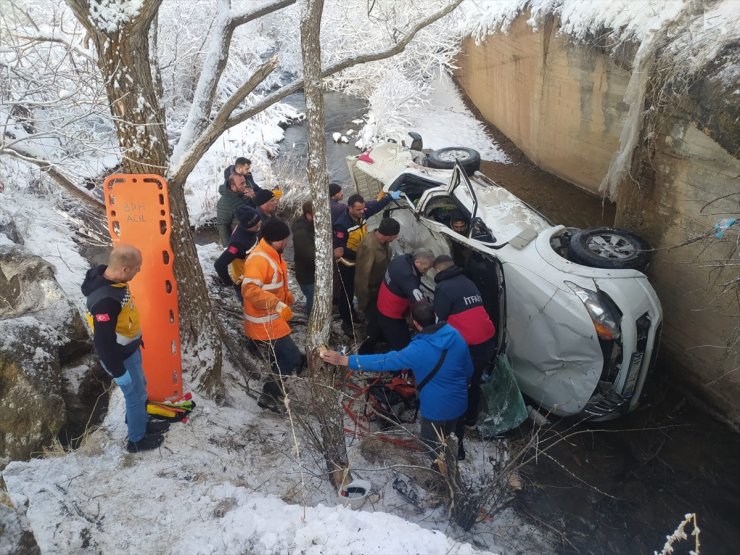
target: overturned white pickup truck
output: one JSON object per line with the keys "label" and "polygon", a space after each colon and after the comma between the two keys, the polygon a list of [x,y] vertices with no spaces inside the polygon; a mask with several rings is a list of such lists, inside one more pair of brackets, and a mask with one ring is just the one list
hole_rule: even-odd
{"label": "overturned white pickup truck", "polygon": [[[476,283],[483,296],[486,308],[496,326],[499,352],[507,352],[522,392],[545,410],[561,416],[581,414],[596,419],[613,418],[636,408],[646,376],[656,356],[663,313],[657,295],[642,272],[649,258],[648,246],[632,233],[614,229],[578,230],[554,225],[527,204],[477,171],[481,160],[473,149],[455,147],[427,154],[393,143],[383,143],[360,155],[347,158],[356,189],[367,198],[373,198],[381,191],[400,191],[403,197],[373,219],[390,215],[402,224],[399,240],[391,244],[397,253],[428,247],[435,255],[448,254],[461,261],[465,274]],[[450,213],[461,212],[468,224],[463,234],[450,229]],[[433,270],[424,280],[431,297],[434,289]]]}

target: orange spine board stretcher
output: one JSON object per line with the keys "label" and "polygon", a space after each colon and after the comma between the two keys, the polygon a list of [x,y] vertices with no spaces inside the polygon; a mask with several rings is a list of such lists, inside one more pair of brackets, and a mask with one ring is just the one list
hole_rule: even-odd
{"label": "orange spine board stretcher", "polygon": [[177,283],[175,279],[173,266],[174,258],[170,243],[171,222],[167,183],[162,176],[143,174],[113,174],[104,181],[104,195],[110,235],[114,244],[123,243],[133,245],[141,251],[143,261],[141,271],[129,284],[139,315],[144,345],[142,349],[143,367],[147,383],[148,398],[153,401],[164,401],[178,399],[182,396],[182,386]]}

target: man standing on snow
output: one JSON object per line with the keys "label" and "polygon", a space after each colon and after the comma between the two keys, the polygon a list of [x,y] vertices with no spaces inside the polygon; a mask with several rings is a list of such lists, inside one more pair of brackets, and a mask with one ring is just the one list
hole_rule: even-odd
{"label": "man standing on snow", "polygon": [[458,458],[464,459],[463,436],[464,426],[475,427],[477,420],[481,393],[480,386],[482,375],[489,367],[495,354],[496,346],[495,337],[495,327],[484,307],[482,297],[476,285],[462,273],[461,269],[453,263],[452,257],[442,254],[434,260],[433,266],[436,272],[435,279],[436,286],[433,304],[435,312],[440,320],[445,320],[461,333],[469,348],[474,370],[469,389],[468,407],[464,417],[459,424],[456,434],[460,440]]}
{"label": "man standing on snow", "polygon": [[128,433],[127,450],[132,453],[158,448],[164,440],[163,434],[170,426],[166,423],[148,422],[146,381],[144,376],[140,349],[142,342],[138,314],[128,284],[140,271],[143,259],[139,250],[129,245],[117,245],[110,254],[107,265],[100,265],[88,271],[81,289],[87,300],[87,319],[93,330],[94,345],[104,370],[109,374],[121,389],[125,398]]}
{"label": "man standing on snow", "polygon": [[293,317],[291,306],[294,302],[294,298],[288,287],[288,270],[282,254],[288,242],[290,230],[286,223],[276,218],[271,218],[263,225],[261,233],[262,238],[245,262],[242,289],[244,316],[244,334],[266,350],[271,366],[272,375],[265,381],[258,405],[276,412],[280,411],[280,403],[285,395],[281,379],[296,372],[302,364],[302,355],[291,338],[291,329],[288,323]]}
{"label": "man standing on snow", "polygon": [[333,249],[343,254],[337,260],[338,273],[340,278],[339,297],[339,311],[342,322],[342,329],[348,337],[353,338],[354,332],[353,323],[357,320],[353,305],[354,294],[355,263],[357,250],[360,244],[367,234],[366,219],[379,212],[393,200],[400,198],[399,191],[393,191],[380,200],[367,202],[358,194],[354,194],[349,197],[345,210],[333,223]]}
{"label": "man standing on snow", "polygon": [[292,226],[294,250],[294,269],[296,279],[306,299],[306,314],[310,316],[313,303],[315,272],[315,234],[313,218],[313,205],[311,200],[302,203],[302,216],[296,219]]}
{"label": "man standing on snow", "polygon": [[339,366],[347,366],[352,370],[386,372],[411,368],[414,374],[420,406],[419,411],[421,416],[420,429],[421,440],[427,445],[431,458],[436,459],[442,448],[438,437],[445,437],[455,430],[457,420],[465,413],[467,402],[467,385],[473,370],[467,346],[461,335],[451,326],[444,322],[437,322],[433,308],[427,301],[414,304],[411,312],[413,324],[418,333],[404,349],[376,355],[354,355],[346,356],[333,351],[324,351],[320,357],[328,363]]}
{"label": "man standing on snow", "polygon": [[398,221],[392,218],[384,218],[376,229],[367,235],[358,248],[355,270],[355,291],[358,309],[364,313],[367,336],[358,349],[359,354],[371,354],[382,333],[378,321],[377,301],[379,289],[391,259],[390,243],[398,237],[400,230],[400,225]]}

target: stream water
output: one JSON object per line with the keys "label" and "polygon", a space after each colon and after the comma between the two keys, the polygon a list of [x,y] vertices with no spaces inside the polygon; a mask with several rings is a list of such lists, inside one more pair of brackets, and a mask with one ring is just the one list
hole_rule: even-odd
{"label": "stream water", "polygon": [[[607,424],[589,426],[568,421],[555,422],[545,433],[549,437],[562,439],[543,455],[520,470],[524,485],[513,501],[516,510],[536,526],[552,530],[557,542],[556,553],[623,554],[653,553],[662,549],[666,536],[672,533],[686,513],[696,512],[699,518],[701,551],[710,555],[740,552],[740,436],[700,410],[670,378],[670,369],[659,365],[647,384],[640,409],[628,417]],[[512,164],[483,163],[482,171],[556,222],[578,227],[613,225],[615,207],[537,168],[494,128],[489,130],[512,160]],[[355,151],[353,137],[348,144],[334,144],[331,134],[358,127],[351,123],[367,110],[363,103],[335,92],[325,95],[327,155],[330,178],[349,186],[349,177],[344,158]],[[306,142],[305,122],[288,128],[282,155],[305,164]],[[687,553],[694,548],[693,540],[676,544],[674,553]],[[303,96],[294,95],[289,102],[302,109]],[[519,433],[529,433],[528,423]]]}

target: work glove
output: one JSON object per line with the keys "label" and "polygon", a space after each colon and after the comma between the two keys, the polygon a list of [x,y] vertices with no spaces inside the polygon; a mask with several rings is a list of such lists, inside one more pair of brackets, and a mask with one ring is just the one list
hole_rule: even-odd
{"label": "work glove", "polygon": [[393,200],[399,200],[401,197],[401,192],[399,191],[391,191],[389,194]]}
{"label": "work glove", "polygon": [[131,385],[132,381],[131,375],[127,369],[124,374],[118,377],[113,378],[119,387],[124,388]]}
{"label": "work glove", "polygon": [[295,303],[295,299],[293,295],[289,290],[287,293],[287,298],[286,303],[290,306],[291,306]]}
{"label": "work glove", "polygon": [[293,318],[293,312],[289,306],[282,302],[278,302],[275,308],[276,313],[280,315],[281,318],[288,322]]}

